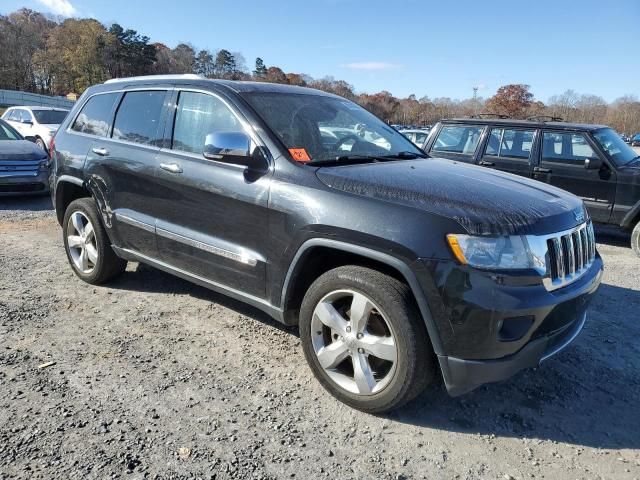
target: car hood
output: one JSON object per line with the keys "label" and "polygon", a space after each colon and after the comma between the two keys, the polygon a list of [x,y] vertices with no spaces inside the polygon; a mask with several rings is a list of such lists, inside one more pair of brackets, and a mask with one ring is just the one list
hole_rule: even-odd
{"label": "car hood", "polygon": [[36,160],[46,158],[47,156],[45,152],[35,144],[29,141],[23,140],[0,140],[0,160]]}
{"label": "car hood", "polygon": [[420,209],[455,220],[471,234],[484,235],[534,234],[546,234],[570,229],[583,222],[587,215],[582,200],[567,192],[533,180],[460,162],[441,159],[400,161],[318,168],[316,175],[326,186],[346,192]]}

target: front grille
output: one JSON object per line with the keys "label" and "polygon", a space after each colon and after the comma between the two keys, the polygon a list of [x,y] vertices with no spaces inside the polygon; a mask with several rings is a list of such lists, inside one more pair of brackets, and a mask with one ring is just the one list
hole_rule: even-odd
{"label": "front grille", "polygon": [[572,282],[578,278],[590,267],[594,260],[596,255],[596,247],[594,231],[591,221],[590,221],[573,230],[557,236],[548,238],[547,242],[551,287],[558,288]]}
{"label": "front grille", "polygon": [[0,193],[17,193],[36,192],[45,190],[45,185],[41,183],[20,183],[16,184],[0,184]]}

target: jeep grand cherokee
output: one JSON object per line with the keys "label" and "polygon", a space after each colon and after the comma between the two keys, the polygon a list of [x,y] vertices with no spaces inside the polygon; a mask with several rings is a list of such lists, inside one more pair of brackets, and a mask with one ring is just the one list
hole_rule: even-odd
{"label": "jeep grand cherokee", "polygon": [[87,89],[59,130],[53,143],[52,193],[69,263],[78,277],[92,284],[101,284],[124,272],[127,260],[145,263],[253,305],[285,324],[298,325],[305,357],[319,382],[339,400],[364,411],[379,412],[395,408],[415,397],[440,373],[451,395],[463,394],[482,384],[505,379],[524,368],[535,366],[570,343],[584,326],[588,303],[599,286],[603,266],[595,244],[592,225],[581,200],[562,190],[524,178],[450,160],[423,160],[424,154],[405,137],[356,104],[340,97],[307,88],[261,83],[208,80],[194,76],[161,76],[116,80]]}

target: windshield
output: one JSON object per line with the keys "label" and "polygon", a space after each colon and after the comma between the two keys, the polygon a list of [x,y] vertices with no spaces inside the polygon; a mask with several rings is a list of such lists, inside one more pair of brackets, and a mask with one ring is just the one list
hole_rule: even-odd
{"label": "windshield", "polygon": [[594,131],[593,136],[618,166],[621,166],[626,164],[638,157],[638,154],[622,140],[618,134],[610,128]]}
{"label": "windshield", "polygon": [[8,124],[0,120],[0,141],[5,140],[23,140],[20,134]]}
{"label": "windshield", "polygon": [[294,158],[303,161],[323,161],[350,156],[392,156],[403,153],[423,155],[414,145],[401,134],[358,105],[345,99],[320,95],[261,92],[254,92],[243,95],[270,128],[281,140]]}
{"label": "windshield", "polygon": [[32,110],[33,113],[36,119],[39,124],[55,124],[57,125],[62,123],[69,111],[59,110]]}

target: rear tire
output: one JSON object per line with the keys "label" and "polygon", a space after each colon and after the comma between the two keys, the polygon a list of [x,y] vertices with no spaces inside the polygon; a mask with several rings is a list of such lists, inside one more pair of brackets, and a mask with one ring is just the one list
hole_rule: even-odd
{"label": "rear tire", "polygon": [[374,270],[358,266],[343,266],[325,273],[310,286],[303,300],[300,315],[300,335],[305,356],[315,376],[327,391],[342,402],[354,408],[371,413],[380,413],[400,407],[420,394],[435,377],[435,358],[423,320],[408,286],[394,278]]}
{"label": "rear tire", "polygon": [[631,245],[636,255],[640,257],[640,220],[636,225],[632,232],[631,237]]}
{"label": "rear tire", "polygon": [[127,262],[116,255],[111,247],[111,243],[101,221],[95,202],[92,198],[80,198],[72,202],[66,209],[63,222],[63,240],[68,260],[75,274],[84,281],[91,284],[102,284],[116,277],[125,271]]}

